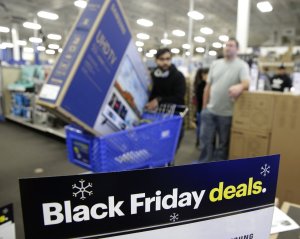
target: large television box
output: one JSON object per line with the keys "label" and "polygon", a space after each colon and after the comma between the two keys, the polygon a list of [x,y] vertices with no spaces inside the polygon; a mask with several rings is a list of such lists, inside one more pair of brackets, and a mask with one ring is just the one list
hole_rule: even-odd
{"label": "large television box", "polygon": [[120,130],[130,128],[139,118],[148,99],[149,94],[150,76],[137,50],[127,22],[118,0],[90,0],[77,22],[72,30],[64,49],[47,81],[44,85],[39,95],[38,103],[63,118],[77,124],[86,130],[96,135],[105,135]]}

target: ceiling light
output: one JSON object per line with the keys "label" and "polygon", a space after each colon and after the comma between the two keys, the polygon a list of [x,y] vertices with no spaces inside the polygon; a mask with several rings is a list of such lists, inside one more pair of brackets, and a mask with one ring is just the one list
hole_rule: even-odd
{"label": "ceiling light", "polygon": [[47,19],[50,20],[55,20],[59,19],[59,16],[57,14],[49,12],[43,11],[41,11],[36,14],[41,18]]}
{"label": "ceiling light", "polygon": [[24,47],[23,51],[26,53],[34,53],[34,49],[29,47]]}
{"label": "ceiling light", "polygon": [[63,51],[62,47],[61,49],[60,47],[58,50],[59,53],[62,53]]}
{"label": "ceiling light", "polygon": [[168,45],[172,44],[172,40],[168,39],[162,39],[161,42],[163,45]]}
{"label": "ceiling light", "polygon": [[152,27],[154,25],[152,21],[145,19],[139,19],[137,20],[137,24],[138,24],[145,27]]}
{"label": "ceiling light", "polygon": [[190,11],[189,13],[188,11],[188,16],[193,19],[196,20],[203,20],[204,19],[204,15],[197,11]]}
{"label": "ceiling light", "polygon": [[17,44],[20,46],[26,46],[27,45],[27,41],[23,40],[19,40],[18,42],[17,40]]}
{"label": "ceiling light", "polygon": [[58,41],[62,39],[62,36],[58,34],[48,34],[47,37],[48,39],[53,40],[57,40]]}
{"label": "ceiling light", "polygon": [[173,54],[179,54],[180,52],[181,51],[177,48],[172,48],[171,51]]}
{"label": "ceiling light", "polygon": [[206,50],[202,47],[197,47],[196,50],[196,52],[200,53],[204,53],[205,51]]}
{"label": "ceiling light", "polygon": [[192,54],[190,52],[186,52],[185,54],[186,56],[190,56]]}
{"label": "ceiling light", "polygon": [[200,29],[200,32],[204,34],[209,35],[213,34],[213,30],[211,28],[207,27],[204,27]]}
{"label": "ceiling light", "polygon": [[0,49],[3,50],[7,48],[2,44],[0,44]]}
{"label": "ceiling light", "polygon": [[143,48],[139,47],[138,50],[138,52],[143,52]]}
{"label": "ceiling light", "polygon": [[217,52],[213,50],[211,50],[210,52],[209,50],[209,55],[212,56],[217,56]]}
{"label": "ceiling light", "polygon": [[32,43],[39,44],[43,42],[42,38],[32,37],[28,39],[30,40],[29,41]]}
{"label": "ceiling light", "polygon": [[206,41],[205,38],[204,38],[200,36],[196,36],[194,39],[195,42],[200,43],[204,43]]}
{"label": "ceiling light", "polygon": [[153,49],[148,52],[154,55],[157,54],[157,50],[155,49]]}
{"label": "ceiling light", "polygon": [[41,25],[36,23],[30,22],[24,22],[23,25],[23,27],[30,29],[36,30],[40,30],[41,29]]}
{"label": "ceiling light", "polygon": [[48,47],[50,49],[57,50],[61,47],[59,45],[55,44],[49,44]]}
{"label": "ceiling light", "polygon": [[50,55],[54,55],[55,54],[55,50],[49,49],[47,49],[46,52],[46,54]]}
{"label": "ceiling light", "polygon": [[150,38],[151,37],[147,34],[143,33],[138,33],[137,36],[138,39],[145,40],[149,40]]}
{"label": "ceiling light", "polygon": [[144,45],[144,43],[140,41],[136,41],[136,46],[139,47],[143,47]]}
{"label": "ceiling light", "polygon": [[215,48],[219,48],[218,49],[223,47],[223,44],[219,42],[215,42],[211,45]]}
{"label": "ceiling light", "polygon": [[264,13],[269,12],[271,12],[273,9],[273,7],[269,1],[264,1],[257,3],[257,7],[260,11]]}
{"label": "ceiling light", "polygon": [[149,52],[147,54],[146,52],[146,57],[151,58],[155,56]]}
{"label": "ceiling light", "polygon": [[7,27],[0,26],[0,32],[5,33],[9,33],[10,31],[11,30]]}
{"label": "ceiling light", "polygon": [[12,43],[7,42],[3,42],[2,45],[3,47],[8,48],[13,48],[14,46],[14,44]]}
{"label": "ceiling light", "polygon": [[45,51],[47,49],[43,46],[38,46],[37,49],[39,51]]}
{"label": "ceiling light", "polygon": [[86,8],[87,6],[87,2],[83,0],[76,0],[74,3],[75,6],[81,8]]}
{"label": "ceiling light", "polygon": [[229,40],[229,36],[225,35],[221,35],[220,37],[219,35],[219,40],[223,42],[227,42]]}
{"label": "ceiling light", "polygon": [[191,48],[191,45],[189,44],[184,44],[183,43],[182,48],[188,50]]}
{"label": "ceiling light", "polygon": [[187,34],[183,31],[181,30],[176,29],[178,30],[174,30],[173,29],[172,34],[179,37],[183,37]]}

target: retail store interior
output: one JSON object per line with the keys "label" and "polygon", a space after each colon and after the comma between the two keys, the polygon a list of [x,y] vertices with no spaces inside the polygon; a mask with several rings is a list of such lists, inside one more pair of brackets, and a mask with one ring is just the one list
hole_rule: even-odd
{"label": "retail store interior", "polygon": [[[228,140],[224,143],[222,127],[225,122],[215,126],[216,131],[211,143],[216,151],[225,145],[225,160],[282,154],[277,194],[278,208],[285,202],[300,206],[300,164],[298,159],[300,155],[300,0],[214,0],[146,0],[140,1],[126,0],[118,1],[122,10],[114,9],[113,14],[123,14],[122,18],[117,18],[118,27],[106,22],[105,8],[111,1],[87,0],[1,0],[0,6],[0,207],[13,203],[17,239],[25,239],[19,185],[19,179],[61,176],[197,164],[202,163],[201,158],[207,149],[204,140],[208,127],[204,121],[203,110],[206,89],[209,84],[213,90],[214,64],[228,55],[231,42],[238,52],[238,57],[247,68],[244,75],[239,70],[237,84],[245,88],[227,100],[232,112],[221,116],[231,120],[227,136]],[[163,74],[171,69],[164,71],[158,65],[160,61],[164,64],[169,60],[174,67],[177,81],[182,76],[184,80],[182,101],[170,100],[174,95],[165,96],[153,91],[154,77],[164,81]],[[113,153],[108,158],[98,159],[97,152],[90,151],[98,141],[98,146],[106,143]],[[139,162],[125,167],[107,168],[90,162],[97,160],[114,160],[119,163]],[[168,115],[161,122],[173,124],[171,131],[154,120],[144,117],[145,110],[157,115]],[[96,51],[91,39],[95,36],[100,62],[93,61],[90,48]],[[283,233],[276,238],[299,238],[299,230]],[[300,212],[289,215],[300,225]],[[158,161],[141,164],[138,157],[145,157],[149,160]],[[170,139],[165,147],[158,137]],[[103,63],[103,55],[108,55],[109,66]],[[143,134],[146,123],[154,127]],[[122,30],[122,37],[117,36],[117,28]],[[155,148],[156,152],[152,154],[150,147]],[[105,87],[103,81],[111,81]],[[206,79],[204,75],[210,80],[201,85]],[[96,34],[97,23],[100,31]],[[74,142],[81,137],[82,142]],[[110,155],[109,150],[102,155]],[[214,158],[202,162],[212,162]],[[84,20],[85,13],[90,15]],[[231,74],[226,71],[219,74]]]}

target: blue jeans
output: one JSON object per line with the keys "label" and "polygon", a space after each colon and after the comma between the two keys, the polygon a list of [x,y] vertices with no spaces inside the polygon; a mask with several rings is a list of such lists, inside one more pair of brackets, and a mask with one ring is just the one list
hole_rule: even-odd
{"label": "blue jeans", "polygon": [[[200,145],[201,154],[199,159],[200,163],[204,163],[208,162],[217,161],[227,160],[228,158],[229,148],[230,134],[232,121],[232,117],[228,117],[220,116],[213,114],[206,109],[201,112],[201,121],[200,140],[201,144]],[[218,137],[218,144],[216,147],[215,142],[216,134]]]}

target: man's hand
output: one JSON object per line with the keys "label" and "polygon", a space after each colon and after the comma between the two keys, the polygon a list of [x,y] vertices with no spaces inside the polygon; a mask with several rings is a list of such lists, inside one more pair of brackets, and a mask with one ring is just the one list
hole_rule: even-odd
{"label": "man's hand", "polygon": [[229,95],[232,99],[236,99],[243,93],[244,89],[244,88],[243,84],[236,84],[238,85],[234,85],[229,88]]}
{"label": "man's hand", "polygon": [[158,108],[159,104],[158,100],[156,99],[154,99],[148,103],[145,107],[146,109],[152,111],[150,110],[154,110]]}

